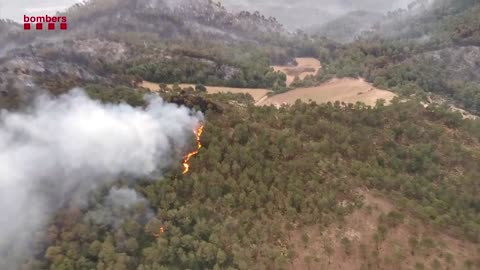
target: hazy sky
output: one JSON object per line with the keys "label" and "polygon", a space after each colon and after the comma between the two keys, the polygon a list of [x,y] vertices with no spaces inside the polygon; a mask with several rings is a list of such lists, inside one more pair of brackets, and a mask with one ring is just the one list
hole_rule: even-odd
{"label": "hazy sky", "polygon": [[[216,0],[222,2],[228,9],[257,11],[258,10],[265,15],[277,17],[279,21],[290,28],[294,27],[307,26],[325,22],[349,11],[362,9],[365,10],[383,12],[397,8],[404,7],[413,0],[312,0]],[[83,0],[0,0],[0,18],[7,18],[22,22],[24,14],[31,15],[54,15],[56,11],[64,9]]]}
{"label": "hazy sky", "polygon": [[23,22],[23,15],[54,15],[56,11],[63,10],[78,2],[83,2],[83,0],[0,0],[0,18],[4,18],[13,19],[13,20]]}

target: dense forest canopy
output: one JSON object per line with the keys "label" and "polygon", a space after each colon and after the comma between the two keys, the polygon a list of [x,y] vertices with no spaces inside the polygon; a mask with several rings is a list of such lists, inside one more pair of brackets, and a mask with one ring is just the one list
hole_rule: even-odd
{"label": "dense forest canopy", "polygon": [[[426,108],[415,102],[395,102],[390,106],[383,106],[380,102],[374,109],[360,104],[344,106],[338,103],[322,105],[300,103],[279,109],[272,107],[255,107],[248,99],[220,95],[210,98],[224,108],[222,113],[206,110],[206,124],[200,154],[192,160],[192,174],[181,176],[180,163],[158,181],[142,181],[131,186],[148,200],[148,206],[141,204],[131,210],[123,209],[119,226],[88,219],[102,204],[108,186],[93,195],[87,208],[67,208],[57,213],[44,236],[40,253],[24,265],[29,269],[159,269],[258,269],[286,269],[296,255],[292,245],[281,246],[277,243],[288,242],[290,227],[294,224],[305,226],[314,224],[324,226],[337,222],[362,204],[358,189],[366,187],[383,191],[399,204],[401,209],[432,225],[439,230],[448,230],[461,239],[479,241],[480,232],[478,168],[480,128],[478,122],[466,121],[438,106]],[[99,96],[92,85],[88,93],[105,101],[114,101],[113,97]],[[246,107],[236,107],[222,103],[233,98]],[[176,100],[176,95],[166,95],[166,100]],[[165,229],[163,233],[156,234],[160,227]],[[102,213],[101,220],[109,216]],[[188,100],[194,96],[183,96]]]}
{"label": "dense forest canopy", "polygon": [[[72,29],[63,35],[52,32],[25,34],[18,23],[0,20],[0,75],[0,137],[16,143],[0,143],[0,161],[11,161],[6,154],[37,136],[39,140],[33,147],[46,148],[44,144],[67,130],[47,130],[58,125],[41,125],[31,133],[11,119],[34,119],[40,115],[36,110],[46,101],[48,109],[59,103],[63,113],[41,119],[47,123],[74,125],[74,118],[62,119],[78,104],[69,102],[72,97],[89,105],[89,110],[76,115],[91,118],[78,124],[99,149],[106,151],[115,162],[108,163],[95,151],[88,155],[72,155],[85,162],[66,168],[55,168],[69,159],[44,163],[60,171],[48,185],[25,189],[37,195],[53,188],[51,183],[70,183],[62,170],[74,169],[78,185],[67,186],[60,202],[40,215],[43,226],[25,225],[31,234],[4,248],[0,238],[0,269],[138,269],[336,269],[353,260],[354,269],[480,269],[480,119],[466,119],[449,107],[456,106],[474,114],[480,114],[480,2],[473,0],[451,0],[417,1],[385,14],[348,10],[322,26],[291,32],[275,19],[254,11],[232,12],[217,1],[92,0],[72,7],[64,13],[71,19]],[[374,87],[394,92],[396,96],[392,101],[378,100],[375,106],[339,102],[317,103],[299,100],[292,105],[256,106],[253,97],[247,94],[209,93],[208,88],[214,86],[271,90],[270,95],[327,84],[337,78],[363,78]],[[287,75],[272,66],[294,67],[300,57],[319,59],[322,66],[317,73],[287,84]],[[198,147],[193,131],[199,123],[204,124],[199,153],[190,159],[190,172],[182,175],[184,155]],[[99,129],[113,130],[120,125],[118,137],[133,132],[126,142],[109,147],[116,135],[95,141]],[[372,235],[361,235],[347,220],[360,213],[372,229]],[[169,156],[142,162],[149,173],[131,173],[142,153],[157,154],[156,150]],[[374,193],[394,206],[376,216],[379,211],[369,200]],[[85,146],[71,134],[61,141],[74,153]],[[151,128],[149,136],[138,122],[151,124],[162,120],[161,114],[178,120]],[[98,170],[100,181],[93,180],[88,172],[77,171],[85,164]],[[127,160],[132,160],[120,174],[107,174]],[[147,146],[158,140],[169,145],[159,150]],[[159,87],[155,93],[141,86],[146,81]],[[108,119],[110,110],[115,114],[107,126],[95,121]],[[133,149],[126,146],[137,138],[141,142]],[[90,188],[79,196],[78,191],[85,185]],[[0,183],[9,183],[5,176],[0,176]],[[63,149],[54,147],[52,153],[58,154]],[[8,134],[21,134],[18,140]]]}

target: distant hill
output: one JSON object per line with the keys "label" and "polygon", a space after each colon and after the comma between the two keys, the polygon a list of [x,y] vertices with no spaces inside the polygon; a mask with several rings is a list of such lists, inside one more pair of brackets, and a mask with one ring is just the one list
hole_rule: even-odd
{"label": "distant hill", "polygon": [[[209,83],[219,85],[253,87],[273,87],[281,76],[269,73],[270,58],[264,56],[270,52],[256,48],[260,45],[274,43],[288,34],[274,18],[268,18],[258,13],[243,12],[235,13],[228,12],[222,5],[210,0],[155,0],[92,0],[72,7],[63,13],[68,19],[68,31],[24,31],[21,25],[8,21],[0,21],[0,41],[3,46],[0,50],[0,66],[4,71],[0,76],[0,91],[28,93],[34,91],[39,85],[55,92],[64,91],[76,85],[82,85],[88,82],[118,82],[117,74],[129,83],[137,76],[159,82]],[[280,48],[273,52],[280,63],[287,61],[286,49]]]}
{"label": "distant hill", "polygon": [[246,10],[253,11],[257,10],[263,14],[276,17],[288,30],[305,29],[312,25],[319,26],[353,11],[360,10],[365,10],[374,13],[383,13],[400,8],[405,8],[412,0],[391,0],[393,1],[377,0],[347,1],[345,0],[299,0],[295,1],[281,0],[222,0],[222,2],[228,9],[237,10]]}
{"label": "distant hill", "polygon": [[338,46],[334,52],[327,55],[323,61],[325,65],[321,77],[327,79],[333,76],[348,77],[364,77],[378,87],[386,89],[394,89],[399,92],[409,95],[414,93],[433,98],[439,96],[477,115],[480,111],[480,54],[478,49],[480,45],[480,2],[472,0],[437,0],[435,1],[417,1],[411,5],[409,10],[401,10],[387,14],[384,21],[375,25],[373,29],[362,34],[358,40],[345,46]]}
{"label": "distant hill", "polygon": [[258,39],[264,34],[282,32],[282,26],[273,18],[267,18],[257,13],[242,12],[237,14],[230,13],[220,4],[210,0],[181,0],[177,1],[165,0],[152,1],[142,0],[94,0],[83,4],[78,4],[69,9],[66,13],[72,26],[71,30],[81,33],[104,35],[109,33],[130,32],[142,32],[155,34],[162,38],[172,39],[191,38],[210,38],[234,40],[247,40]]}
{"label": "distant hill", "polygon": [[10,49],[14,48],[16,43],[24,43],[31,40],[31,36],[24,35],[22,36],[20,31],[24,31],[23,30],[22,26],[12,21],[8,20],[0,20],[0,44],[2,44],[0,51],[0,57],[6,53]]}
{"label": "distant hill", "polygon": [[400,10],[389,13],[384,23],[378,25],[378,28],[371,34],[389,39],[395,39],[403,41],[412,40],[419,42],[423,42],[431,40],[433,42],[454,42],[463,44],[476,45],[480,44],[479,28],[478,28],[480,9],[479,2],[475,0],[436,0],[432,1],[418,0],[411,5],[409,10]]}

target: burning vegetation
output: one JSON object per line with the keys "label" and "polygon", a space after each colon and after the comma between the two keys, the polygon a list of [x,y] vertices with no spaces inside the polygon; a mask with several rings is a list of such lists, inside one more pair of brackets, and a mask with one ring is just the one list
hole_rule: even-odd
{"label": "burning vegetation", "polygon": [[190,168],[189,161],[192,157],[198,154],[200,149],[202,148],[201,140],[201,136],[203,132],[204,124],[200,124],[200,126],[194,131],[195,137],[196,135],[197,148],[196,150],[191,152],[186,155],[184,159],[183,164],[184,169],[183,174],[187,174],[188,173]]}

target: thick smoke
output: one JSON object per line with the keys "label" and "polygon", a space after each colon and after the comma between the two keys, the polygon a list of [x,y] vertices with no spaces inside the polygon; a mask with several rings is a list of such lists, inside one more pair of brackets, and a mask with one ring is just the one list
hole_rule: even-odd
{"label": "thick smoke", "polygon": [[394,0],[390,1],[380,0],[299,0],[295,1],[285,0],[223,0],[222,2],[227,8],[238,11],[240,10],[257,11],[265,15],[275,17],[288,28],[294,30],[298,28],[302,28],[317,25],[321,25],[329,21],[353,11],[359,10],[373,12],[383,13],[400,8],[406,8],[413,0]]}
{"label": "thick smoke", "polygon": [[[258,10],[263,14],[270,16],[277,17],[280,22],[293,29],[314,25],[319,25],[351,11],[360,10],[375,12],[384,12],[400,8],[405,8],[412,0],[394,0],[390,1],[380,0],[299,0],[295,1],[285,0],[214,0],[222,3],[227,7],[236,11],[245,10],[254,11]],[[38,15],[53,14],[57,11],[61,11],[74,4],[85,1],[77,0],[50,0],[38,2],[39,1],[16,1],[0,0],[0,18],[8,18],[20,22],[23,20],[23,14],[28,14],[33,16]],[[181,0],[148,0],[154,5],[161,3],[165,3],[171,7],[175,6]]]}
{"label": "thick smoke", "polygon": [[[12,269],[16,259],[29,243],[32,234],[40,229],[54,210],[67,204],[83,205],[89,193],[100,186],[110,183],[120,176],[134,178],[149,176],[160,172],[177,159],[182,148],[201,118],[200,114],[194,114],[187,108],[165,103],[159,97],[151,97],[148,105],[145,109],[134,108],[125,104],[116,105],[100,103],[89,99],[81,90],[77,89],[55,99],[46,95],[38,98],[28,112],[18,113],[2,111],[0,117],[0,228],[0,269]],[[112,204],[117,204],[122,201],[126,206],[140,199],[127,192],[119,190],[113,192],[108,196]]]}
{"label": "thick smoke", "polygon": [[148,206],[148,201],[134,190],[130,188],[121,188],[113,187],[104,200],[103,204],[95,206],[97,207],[87,213],[85,219],[98,225],[103,225],[117,227],[121,225],[128,212],[134,210],[139,207],[143,208],[142,215],[144,217],[154,217],[153,211]]}
{"label": "thick smoke", "polygon": [[126,188],[115,188],[111,189],[108,195],[106,200],[107,202],[106,204],[111,206],[115,208],[127,208],[127,209],[137,204],[144,203],[145,203],[146,200],[134,190]]}

